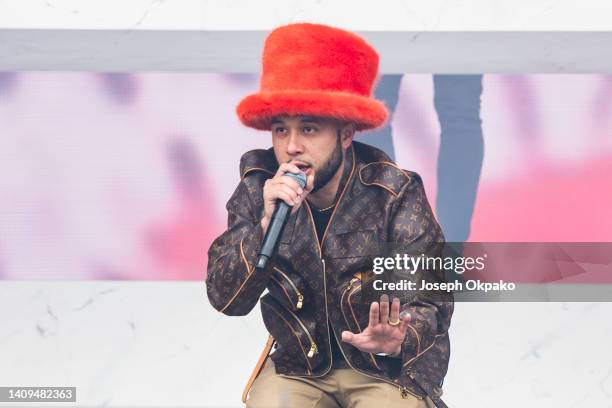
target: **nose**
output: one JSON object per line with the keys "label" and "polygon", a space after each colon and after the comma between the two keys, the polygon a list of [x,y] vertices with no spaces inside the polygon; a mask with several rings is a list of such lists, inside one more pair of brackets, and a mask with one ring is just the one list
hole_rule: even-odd
{"label": "nose", "polygon": [[290,156],[295,156],[303,153],[303,146],[301,138],[296,130],[292,130],[289,135],[287,146],[287,154]]}

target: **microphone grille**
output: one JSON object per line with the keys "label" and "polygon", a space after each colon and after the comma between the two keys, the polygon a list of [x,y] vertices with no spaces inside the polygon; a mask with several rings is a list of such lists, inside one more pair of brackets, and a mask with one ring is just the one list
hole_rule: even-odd
{"label": "microphone grille", "polygon": [[306,178],[305,174],[300,172],[301,173],[294,174],[296,173],[285,172],[284,175],[287,176],[294,178],[297,181],[301,188],[305,188],[306,184]]}

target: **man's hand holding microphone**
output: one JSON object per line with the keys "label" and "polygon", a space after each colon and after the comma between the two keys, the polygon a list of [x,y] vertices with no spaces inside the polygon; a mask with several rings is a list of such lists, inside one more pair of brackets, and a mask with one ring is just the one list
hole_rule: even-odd
{"label": "man's hand holding microphone", "polygon": [[291,163],[282,163],[273,178],[266,180],[263,190],[264,212],[261,222],[261,226],[264,233],[264,238],[256,266],[259,269],[264,269],[267,263],[274,251],[286,222],[290,214],[298,210],[306,197],[312,190],[314,186],[314,174],[312,173],[307,176],[301,171],[299,167]]}
{"label": "man's hand holding microphone", "polygon": [[290,163],[282,163],[273,178],[266,180],[263,190],[264,212],[261,222],[262,229],[265,234],[277,204],[277,200],[281,200],[291,207],[293,214],[299,208],[308,194],[314,188],[314,174],[308,175],[306,179],[306,186],[302,188],[295,178],[285,175],[285,173],[299,174],[303,174],[301,170],[295,165]]}

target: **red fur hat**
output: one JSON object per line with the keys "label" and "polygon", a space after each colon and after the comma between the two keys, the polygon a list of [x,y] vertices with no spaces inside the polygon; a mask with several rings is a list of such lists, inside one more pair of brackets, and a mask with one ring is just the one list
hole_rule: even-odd
{"label": "red fur hat", "polygon": [[261,130],[270,130],[272,117],[280,115],[310,115],[336,118],[355,123],[357,130],[371,129],[381,126],[387,119],[388,113],[383,103],[371,97],[372,89],[378,72],[378,55],[374,49],[360,37],[347,31],[323,25],[302,23],[280,27],[272,31],[266,39],[263,54],[263,68],[260,83],[260,91],[243,99],[237,107],[237,114],[244,125]]}

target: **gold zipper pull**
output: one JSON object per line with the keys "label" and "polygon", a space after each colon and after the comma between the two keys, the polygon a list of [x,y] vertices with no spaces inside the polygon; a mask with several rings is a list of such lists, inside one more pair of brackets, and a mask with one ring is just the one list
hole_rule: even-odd
{"label": "gold zipper pull", "polygon": [[318,349],[316,344],[314,343],[312,343],[311,347],[307,355],[309,357],[307,358],[312,358],[314,355],[318,353]]}
{"label": "gold zipper pull", "polygon": [[401,386],[400,384],[399,388],[400,394],[402,399],[406,399],[410,397],[411,396],[416,398],[419,400],[423,400],[424,398],[410,391],[406,386]]}
{"label": "gold zipper pull", "polygon": [[353,284],[359,280],[358,278],[354,277],[353,277],[349,283],[349,284],[346,290],[347,290],[347,291],[351,289]]}
{"label": "gold zipper pull", "polygon": [[301,309],[303,305],[304,297],[301,293],[298,293],[298,300],[296,305],[296,309]]}

